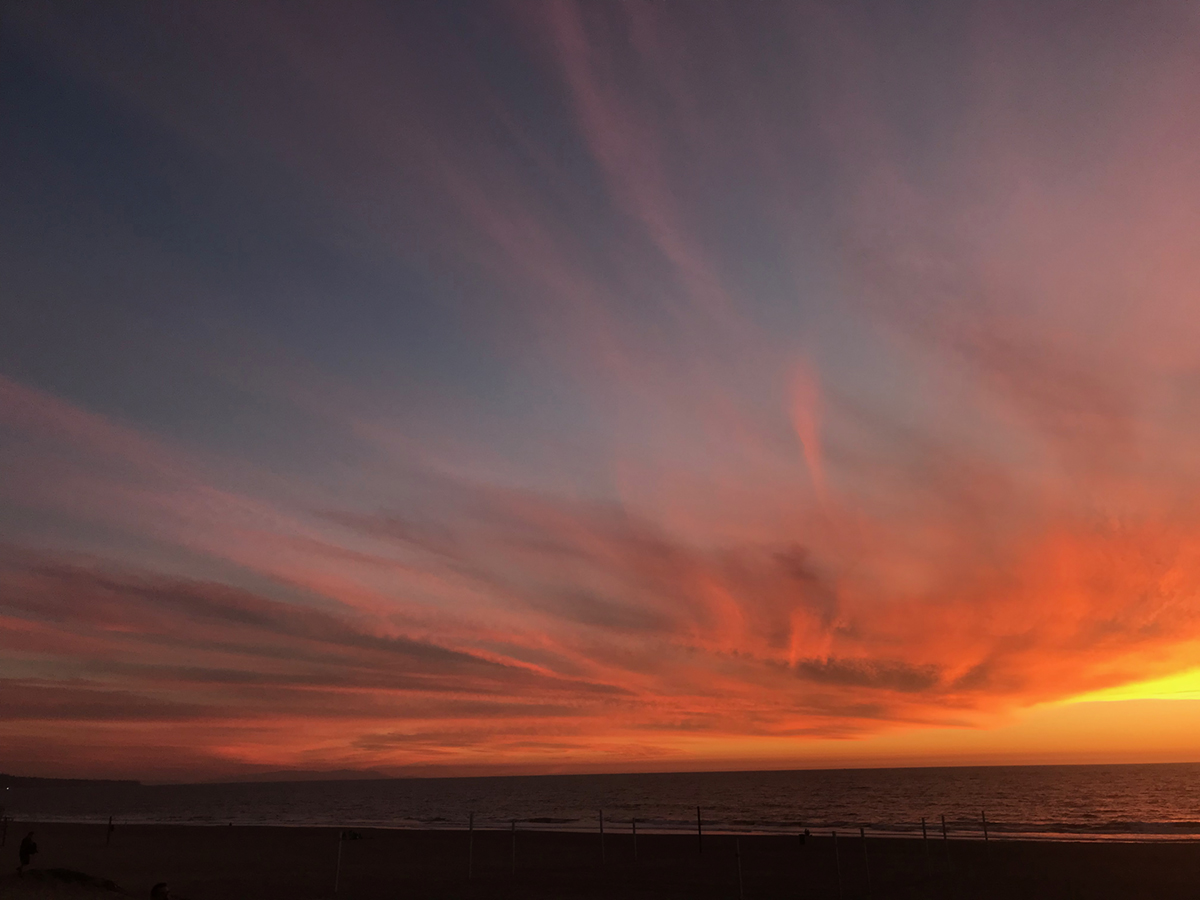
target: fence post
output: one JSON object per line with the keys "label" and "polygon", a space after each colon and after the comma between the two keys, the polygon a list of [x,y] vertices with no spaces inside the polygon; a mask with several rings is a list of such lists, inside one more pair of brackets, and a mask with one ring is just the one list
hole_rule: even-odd
{"label": "fence post", "polygon": [[697,819],[698,851],[698,853],[702,853],[702,828],[701,811],[698,805],[696,809]]}
{"label": "fence post", "polygon": [[637,837],[636,818],[633,818],[631,823],[632,827],[633,849],[633,854],[635,862],[638,860]]}
{"label": "fence post", "polygon": [[837,833],[835,829],[832,834],[835,857],[835,862],[837,874],[838,890],[838,895],[840,899],[843,895],[842,875],[840,865],[840,857],[837,840]]}
{"label": "fence post", "polygon": [[922,817],[921,822],[922,835],[924,855],[924,868],[928,872],[929,853],[928,838],[927,834],[926,821],[925,817]]}
{"label": "fence post", "polygon": [[111,841],[111,834],[114,832],[113,817],[114,816],[110,815],[108,821],[106,833],[106,846],[109,846]]}
{"label": "fence post", "polygon": [[[799,853],[797,860],[797,878],[799,890],[799,895],[802,899],[806,894],[804,883],[804,875],[805,865],[803,859],[803,853]],[[799,849],[803,850],[808,832],[804,829],[798,833]]]}
{"label": "fence post", "polygon": [[860,825],[860,838],[861,840],[868,895],[871,893],[871,876],[869,864],[867,845],[865,834],[865,828]]}
{"label": "fence post", "polygon": [[342,858],[342,847],[344,839],[344,831],[338,830],[338,845],[337,862],[335,872],[334,894],[338,894],[340,881],[340,870]]}
{"label": "fence post", "polygon": [[516,821],[512,819],[511,861],[512,869],[512,873],[515,877],[516,869]]}
{"label": "fence post", "polygon": [[735,851],[737,862],[738,883],[739,891],[739,900],[744,900],[744,890],[743,881],[742,860],[740,850],[740,837],[735,839]]}
{"label": "fence post", "polygon": [[469,812],[468,863],[468,880],[472,879],[473,871],[473,812]]}
{"label": "fence post", "polygon": [[602,864],[606,864],[605,836],[604,831],[604,825],[603,810],[599,809],[599,827]]}

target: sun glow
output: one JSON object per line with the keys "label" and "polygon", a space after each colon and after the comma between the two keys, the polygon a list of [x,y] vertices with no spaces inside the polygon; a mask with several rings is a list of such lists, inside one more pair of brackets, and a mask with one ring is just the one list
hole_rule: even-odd
{"label": "sun glow", "polygon": [[1163,677],[1119,686],[1088,693],[1062,702],[1068,704],[1087,702],[1104,702],[1134,700],[1193,700],[1200,699],[1200,666],[1192,670]]}

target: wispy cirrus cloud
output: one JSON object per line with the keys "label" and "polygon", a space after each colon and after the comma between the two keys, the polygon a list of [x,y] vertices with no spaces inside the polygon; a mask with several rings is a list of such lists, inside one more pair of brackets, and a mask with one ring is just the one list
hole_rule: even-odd
{"label": "wispy cirrus cloud", "polygon": [[[361,4],[335,15],[283,5],[187,7],[160,17],[33,4],[13,17],[19,91],[58,99],[17,109],[32,151],[9,160],[30,176],[11,209],[34,210],[69,272],[0,250],[26,288],[0,309],[11,323],[0,387],[0,553],[5,735],[30,769],[86,770],[91,742],[130,772],[302,767],[574,767],[792,762],[924,728],[933,757],[948,728],[988,728],[1030,706],[1187,670],[1195,659],[1200,558],[1195,431],[1198,119],[1180,99],[1195,85],[1195,17],[1164,7],[1105,11],[1076,29],[1032,5],[957,7],[933,19],[825,5],[695,12],[650,4],[603,7],[553,2],[449,11]],[[38,302],[50,311],[107,309],[78,357]],[[82,128],[111,160],[104,174],[70,152],[57,128]],[[120,246],[120,281],[85,251]],[[43,214],[62,204],[82,212],[68,228]],[[128,354],[137,333],[153,337],[154,354]],[[77,195],[53,196],[50,165]],[[88,110],[70,126],[53,118],[56,108]],[[43,765],[36,748],[54,740],[62,752]]]}

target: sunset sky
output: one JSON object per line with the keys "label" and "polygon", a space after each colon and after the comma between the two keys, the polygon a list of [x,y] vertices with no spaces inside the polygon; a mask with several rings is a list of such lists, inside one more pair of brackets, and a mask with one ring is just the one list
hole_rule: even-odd
{"label": "sunset sky", "polygon": [[0,772],[196,781],[289,769],[438,774],[1200,759],[1200,8],[1192,3],[733,3],[639,0],[496,3],[62,3],[6,4],[0,36]]}

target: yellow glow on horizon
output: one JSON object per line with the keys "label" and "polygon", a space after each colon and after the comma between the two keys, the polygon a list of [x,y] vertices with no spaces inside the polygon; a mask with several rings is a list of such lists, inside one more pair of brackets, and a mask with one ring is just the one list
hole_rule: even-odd
{"label": "yellow glow on horizon", "polygon": [[1188,671],[1165,677],[1113,687],[1078,696],[1062,702],[1064,704],[1149,699],[1200,699],[1200,666]]}

